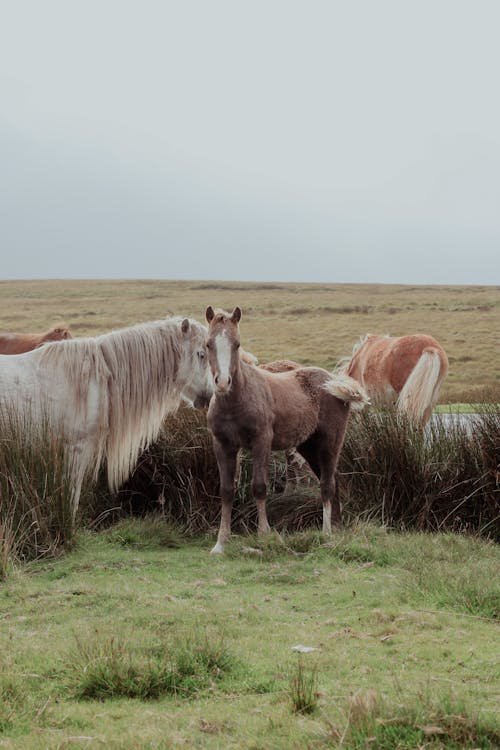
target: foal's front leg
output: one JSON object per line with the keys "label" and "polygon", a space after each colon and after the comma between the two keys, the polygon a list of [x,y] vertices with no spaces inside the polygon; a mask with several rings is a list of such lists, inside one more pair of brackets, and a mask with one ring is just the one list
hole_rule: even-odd
{"label": "foal's front leg", "polygon": [[258,515],[258,535],[264,535],[270,532],[270,528],[267,517],[266,510],[266,501],[268,486],[268,468],[271,450],[267,442],[256,445],[252,450],[253,469],[252,470],[252,493],[257,507]]}
{"label": "foal's front leg", "polygon": [[214,437],[213,444],[219,470],[220,482],[221,508],[221,518],[218,536],[216,544],[211,550],[211,554],[223,554],[224,550],[224,545],[231,533],[231,514],[235,491],[235,479],[237,464],[237,458],[238,452],[236,449],[225,447]]}

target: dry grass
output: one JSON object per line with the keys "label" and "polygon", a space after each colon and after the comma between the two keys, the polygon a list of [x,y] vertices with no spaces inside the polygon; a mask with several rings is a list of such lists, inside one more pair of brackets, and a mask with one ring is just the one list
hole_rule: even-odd
{"label": "dry grass", "polygon": [[185,314],[202,320],[207,304],[228,308],[238,304],[243,308],[242,337],[243,345],[263,362],[284,357],[332,369],[340,358],[349,355],[355,342],[367,332],[399,335],[424,331],[434,336],[442,343],[450,358],[450,373],[441,394],[441,402],[498,399],[500,391],[500,367],[494,338],[500,326],[500,296],[498,287],[423,286],[334,284],[275,284],[155,281],[5,281],[0,283],[0,331],[38,331],[64,320],[76,335],[94,335],[120,327],[173,314]]}

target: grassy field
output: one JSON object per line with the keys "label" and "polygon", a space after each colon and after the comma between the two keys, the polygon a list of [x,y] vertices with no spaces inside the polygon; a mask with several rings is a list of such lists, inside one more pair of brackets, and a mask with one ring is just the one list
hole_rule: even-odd
{"label": "grassy field", "polygon": [[231,308],[237,304],[243,308],[242,345],[257,355],[262,362],[280,358],[287,358],[331,368],[343,357],[351,353],[353,345],[367,332],[396,335],[425,332],[435,336],[447,351],[450,361],[450,372],[441,394],[441,402],[482,400],[490,393],[496,399],[500,388],[500,362],[498,356],[500,321],[500,291],[498,287],[302,284],[272,284],[153,281],[8,281],[0,282],[0,331],[40,331],[64,320],[76,335],[93,335],[139,322],[177,314],[187,315],[202,320],[207,305]]}
{"label": "grassy field", "polygon": [[[169,422],[168,440],[157,443],[140,471],[146,491],[164,497],[166,477],[172,479],[163,512],[167,513],[176,492],[180,504],[204,522],[187,535],[161,517],[127,518],[96,533],[96,517],[122,500],[104,493],[94,508],[90,492],[86,531],[66,528],[69,491],[60,474],[61,462],[48,441],[24,464],[14,442],[3,435],[0,463],[0,497],[7,522],[0,525],[0,747],[19,750],[101,748],[137,750],[191,747],[212,750],[383,750],[500,748],[498,632],[500,551],[493,542],[469,534],[392,532],[385,526],[392,504],[424,521],[424,510],[439,527],[458,513],[456,528],[493,530],[498,499],[498,417],[492,412],[472,445],[468,437],[448,435],[435,443],[405,436],[381,423],[349,435],[343,452],[344,472],[359,480],[361,493],[346,504],[350,526],[327,540],[304,523],[300,534],[273,534],[263,542],[245,533],[232,539],[224,559],[209,556],[218,517],[217,478],[202,414],[190,411],[185,425],[183,412]],[[206,305],[243,308],[242,344],[264,361],[284,357],[331,368],[365,332],[401,333],[424,331],[435,335],[448,352],[452,369],[440,400],[469,402],[499,395],[498,332],[500,320],[498,287],[417,287],[344,285],[236,284],[140,281],[49,281],[45,282],[0,282],[0,329],[38,332],[64,320],[76,335],[89,335],[177,313],[202,319]],[[359,523],[358,518],[380,519],[382,526]],[[295,652],[294,646],[311,647],[311,652]],[[25,562],[39,553],[53,556]],[[488,506],[491,517],[480,521]],[[196,491],[205,505],[196,505]]]}
{"label": "grassy field", "polygon": [[[328,544],[316,533],[270,538],[263,546],[254,538],[234,539],[224,560],[209,557],[210,540],[183,540],[164,524],[147,520],[128,520],[100,534],[81,534],[76,549],[63,559],[34,563],[12,574],[0,590],[0,747],[28,750],[42,748],[230,748],[248,750],[355,748],[497,748],[500,742],[497,711],[500,688],[496,639],[499,596],[495,581],[500,559],[494,544],[452,535],[395,534],[367,525],[344,531]],[[301,654],[291,649],[299,644],[316,650]]]}

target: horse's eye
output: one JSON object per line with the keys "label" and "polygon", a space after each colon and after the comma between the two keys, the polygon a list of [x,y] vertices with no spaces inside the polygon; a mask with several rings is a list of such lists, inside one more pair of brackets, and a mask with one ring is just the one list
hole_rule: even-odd
{"label": "horse's eye", "polygon": [[205,352],[203,351],[199,351],[198,354],[199,359],[203,360],[205,357]]}

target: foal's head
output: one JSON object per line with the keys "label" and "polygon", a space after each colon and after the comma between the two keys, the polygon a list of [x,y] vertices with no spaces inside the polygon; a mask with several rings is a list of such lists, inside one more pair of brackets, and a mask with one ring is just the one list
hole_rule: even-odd
{"label": "foal's head", "polygon": [[241,318],[241,309],[236,306],[231,315],[220,309],[214,310],[210,305],[206,311],[206,317],[209,327],[207,342],[208,358],[215,384],[216,392],[221,393],[226,393],[230,390],[234,375],[239,366],[240,358],[239,350],[240,346],[240,338],[238,325]]}

